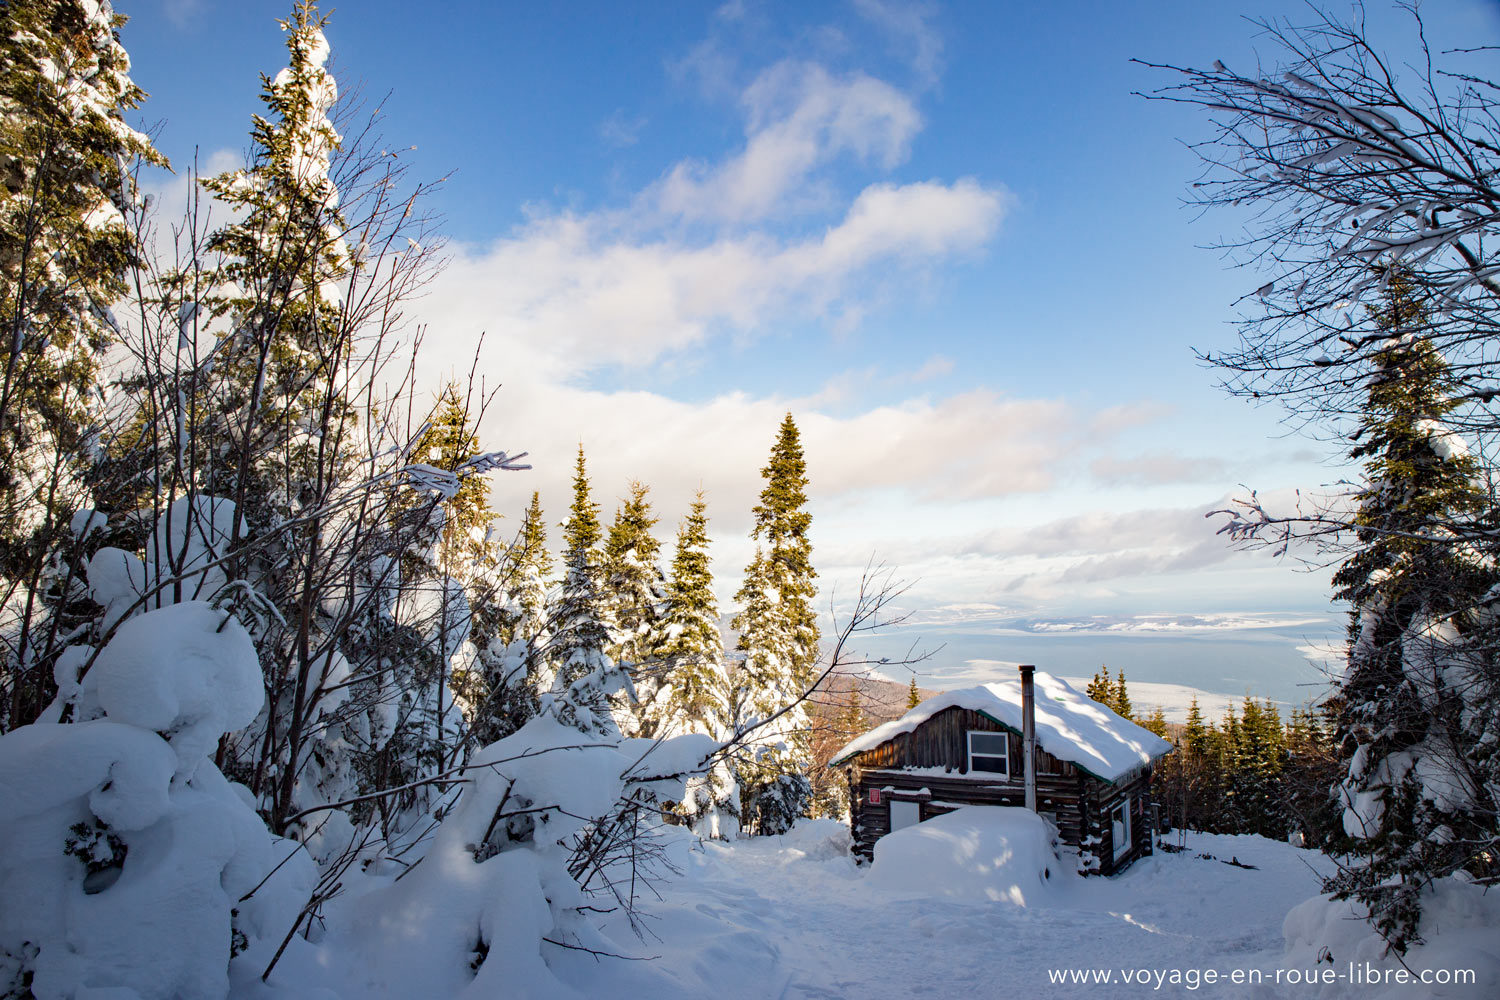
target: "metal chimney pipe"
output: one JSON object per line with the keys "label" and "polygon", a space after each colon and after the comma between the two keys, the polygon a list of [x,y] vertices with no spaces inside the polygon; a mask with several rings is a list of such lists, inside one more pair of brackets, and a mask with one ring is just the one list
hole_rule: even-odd
{"label": "metal chimney pipe", "polygon": [[1035,722],[1034,665],[1024,664],[1019,666],[1021,678],[1022,698],[1024,779],[1025,787],[1025,807],[1029,810],[1035,812],[1037,808],[1035,759]]}

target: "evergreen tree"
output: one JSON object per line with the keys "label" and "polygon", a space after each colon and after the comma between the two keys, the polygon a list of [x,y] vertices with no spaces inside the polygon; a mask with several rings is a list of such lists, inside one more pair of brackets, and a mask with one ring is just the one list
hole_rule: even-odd
{"label": "evergreen tree", "polygon": [[[441,538],[438,548],[439,568],[450,577],[467,582],[495,559],[490,536],[491,523],[497,516],[489,505],[490,484],[484,475],[470,475],[454,480],[452,493],[437,506],[441,515]],[[410,462],[446,472],[458,472],[480,454],[479,439],[473,427],[473,416],[457,385],[450,382],[442,393],[422,435],[411,450]]]}
{"label": "evergreen tree", "polygon": [[1111,708],[1118,714],[1124,718],[1131,719],[1133,710],[1128,693],[1123,667],[1117,670],[1117,681],[1114,687],[1112,699],[1109,703]]}
{"label": "evergreen tree", "polygon": [[1493,581],[1493,571],[1453,540],[1456,528],[1485,507],[1478,465],[1444,420],[1458,405],[1459,380],[1424,335],[1428,314],[1404,272],[1387,272],[1384,302],[1371,315],[1385,345],[1375,354],[1363,419],[1351,457],[1363,460],[1365,485],[1357,496],[1357,548],[1333,576],[1338,596],[1352,604],[1348,664],[1339,693],[1338,740],[1349,758],[1340,792],[1344,830],[1359,861],[1329,883],[1341,897],[1353,896],[1368,906],[1376,926],[1399,952],[1412,942],[1420,912],[1420,893],[1430,880],[1469,865],[1483,869],[1484,844],[1493,843],[1495,805],[1475,767],[1492,712],[1473,712],[1465,693],[1482,690],[1486,656],[1471,660],[1464,647],[1478,625],[1476,606]]}
{"label": "evergreen tree", "polygon": [[[222,498],[234,504],[226,574],[244,581],[274,613],[251,607],[253,634],[266,676],[267,704],[256,724],[235,737],[226,753],[226,771],[252,788],[279,833],[301,810],[382,787],[405,784],[446,768],[462,719],[446,688],[449,648],[428,649],[421,627],[402,623],[395,602],[412,531],[386,522],[360,533],[347,530],[350,518],[334,513],[334,499],[361,475],[361,420],[344,384],[357,332],[344,311],[340,286],[357,267],[344,244],[345,223],[332,170],[342,139],[330,120],[338,89],[325,64],[330,52],[317,7],[304,1],[283,21],[289,64],[273,78],[262,77],[263,114],[252,117],[249,167],[202,180],[202,186],[230,208],[231,221],[208,236],[205,270],[195,265],[165,278],[160,294],[194,322],[220,329],[218,341],[206,357],[189,351],[187,372],[147,373],[173,383],[146,385],[152,405],[176,399],[179,412],[155,413],[156,426],[136,444],[161,466],[157,481],[187,493]],[[447,616],[468,617],[461,597],[442,590],[441,645],[460,641]],[[348,567],[363,601],[348,601],[350,581],[331,579],[328,566]],[[185,419],[192,427],[185,455],[176,449],[174,426]],[[351,674],[366,679],[354,696],[340,682]],[[155,567],[162,578],[178,571],[173,557]],[[214,596],[173,587],[172,599]]]}
{"label": "evergreen tree", "polygon": [[[254,528],[294,520],[325,499],[333,484],[347,479],[358,419],[337,381],[353,347],[340,287],[356,266],[343,239],[346,227],[333,174],[333,158],[343,141],[330,119],[338,89],[325,64],[330,51],[316,6],[302,0],[284,27],[290,62],[275,78],[263,78],[262,100],[269,113],[252,117],[252,165],[202,180],[202,185],[239,216],[210,237],[207,247],[224,261],[207,280],[192,272],[172,276],[165,294],[182,297],[183,309],[214,318],[225,317],[231,328],[199,371],[200,408],[223,416],[199,435],[207,446],[193,464],[203,492],[231,499]],[[206,292],[196,288],[204,279],[211,284]]]}
{"label": "evergreen tree", "polygon": [[549,616],[554,631],[545,654],[550,691],[542,703],[560,719],[585,731],[603,734],[618,733],[607,702],[610,695],[629,686],[629,676],[615,665],[608,652],[611,642],[603,577],[602,530],[598,518],[598,505],[591,500],[582,445],[576,461],[570,517],[562,525],[566,545],[563,556],[564,578]]}
{"label": "evergreen tree", "polygon": [[[700,732],[722,741],[733,736],[734,715],[712,578],[705,497],[700,490],[680,526],[662,618],[662,641],[658,654],[666,667],[669,720],[665,728],[667,734]],[[692,780],[678,811],[700,836],[721,838],[734,836],[739,831],[740,797],[736,773],[729,761],[719,760],[707,774]]]}
{"label": "evergreen tree", "polygon": [[1168,730],[1163,707],[1157,704],[1147,719],[1142,723],[1143,727],[1160,737],[1167,738]]}
{"label": "evergreen tree", "polygon": [[1282,798],[1281,778],[1285,763],[1285,737],[1279,713],[1272,703],[1256,701],[1247,695],[1243,702],[1237,751],[1237,768],[1231,778],[1235,786],[1241,822],[1238,832],[1251,833],[1282,840],[1287,834],[1286,815]]}
{"label": "evergreen tree", "polygon": [[1116,697],[1116,690],[1108,675],[1107,668],[1102,664],[1086,687],[1085,693],[1088,698],[1099,703],[1112,708]]}
{"label": "evergreen tree", "polygon": [[603,571],[614,639],[608,651],[616,663],[631,672],[635,700],[620,705],[615,715],[625,736],[653,737],[660,732],[670,710],[665,673],[666,664],[660,659],[662,605],[665,599],[666,583],[660,564],[660,545],[651,531],[657,522],[648,499],[649,488],[639,482],[630,483],[630,495],[618,509],[604,546]]}
{"label": "evergreen tree", "polygon": [[914,673],[909,682],[906,707],[908,711],[918,706],[922,700]]}
{"label": "evergreen tree", "polygon": [[1336,752],[1330,727],[1325,724],[1322,713],[1306,709],[1294,709],[1286,733],[1287,750],[1282,799],[1286,810],[1289,829],[1303,834],[1304,846],[1331,849],[1342,839],[1341,819],[1328,790],[1338,784],[1346,769]]}
{"label": "evergreen tree", "polygon": [[761,738],[775,743],[741,766],[744,819],[755,832],[780,833],[806,812],[810,787],[806,774],[811,762],[807,713],[798,701],[815,681],[814,667],[818,656],[818,627],[812,604],[815,587],[808,532],[812,517],[806,510],[806,465],[795,421],[789,412],[780,428],[768,465],[761,470],[766,482],[754,511],[753,537],[759,544],[736,599],[743,609],[734,622],[740,633],[738,648],[745,654],[742,668],[753,714],[763,720],[792,705]]}
{"label": "evergreen tree", "polygon": [[552,558],[546,546],[546,526],[538,492],[534,490],[515,543],[498,557],[489,586],[499,592],[500,606],[493,611],[493,622],[486,621],[486,601],[475,611],[476,651],[473,688],[468,694],[472,705],[470,743],[482,747],[514,732],[536,714],[539,697],[547,692],[552,680],[542,657],[550,638],[548,615],[548,580],[552,572]]}
{"label": "evergreen tree", "polygon": [[1205,724],[1197,697],[1194,694],[1191,698],[1183,735],[1186,748],[1192,755],[1203,756],[1208,752],[1210,727]]}
{"label": "evergreen tree", "polygon": [[126,274],[139,260],[137,240],[127,216],[137,207],[132,165],[140,160],[166,165],[147,137],[126,125],[123,116],[145,98],[129,76],[130,61],[118,38],[125,17],[115,15],[109,3],[78,0],[12,0],[0,6],[0,278],[0,311],[6,333],[0,384],[0,590],[7,594],[0,627],[7,649],[27,648],[26,660],[0,662],[0,692],[10,703],[0,705],[0,731],[31,721],[52,696],[52,667],[44,600],[60,562],[52,556],[72,544],[67,524],[76,509],[91,505],[85,490],[101,421],[101,372],[104,353],[118,338],[109,306],[126,292]]}
{"label": "evergreen tree", "polygon": [[679,529],[663,618],[663,642],[659,651],[668,664],[674,716],[683,731],[706,733],[722,739],[734,728],[728,710],[722,638],[708,550],[706,502],[700,490]]}

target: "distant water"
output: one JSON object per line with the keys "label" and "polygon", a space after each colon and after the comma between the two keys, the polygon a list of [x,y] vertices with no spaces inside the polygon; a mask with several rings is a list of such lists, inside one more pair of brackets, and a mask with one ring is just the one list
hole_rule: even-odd
{"label": "distant water", "polygon": [[[862,638],[860,649],[875,657],[903,658],[915,640],[923,650],[944,646],[928,661],[914,666],[923,687],[952,688],[1012,676],[1014,663],[1027,662],[1056,675],[1088,678],[1105,664],[1112,675],[1122,667],[1128,681],[1181,685],[1238,699],[1246,694],[1299,707],[1327,692],[1324,663],[1314,664],[1300,647],[1335,645],[1343,636],[1331,619],[1326,629],[1312,626],[1178,634],[1121,634],[1105,632],[1035,633],[998,630],[967,630],[960,626],[910,627]],[[878,669],[888,677],[905,682],[911,675],[899,667]]]}

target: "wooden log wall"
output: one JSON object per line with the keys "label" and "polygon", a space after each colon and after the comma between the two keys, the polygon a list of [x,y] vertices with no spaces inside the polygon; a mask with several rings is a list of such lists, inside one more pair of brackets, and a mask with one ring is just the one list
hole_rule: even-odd
{"label": "wooden log wall", "polygon": [[[968,709],[952,708],[935,715],[914,730],[863,753],[848,763],[854,853],[866,860],[872,859],[875,841],[890,832],[891,799],[918,802],[921,821],[967,805],[1024,806],[1023,753],[1020,734]],[[1062,842],[1079,848],[1091,871],[1106,875],[1120,869],[1149,848],[1145,817],[1149,768],[1115,787],[1091,776],[1037,748],[1038,811],[1054,819]],[[1010,775],[968,770],[967,731],[1007,732]],[[1125,794],[1132,795],[1132,850],[1115,861],[1108,810]],[[870,792],[879,792],[880,803],[870,803]]]}

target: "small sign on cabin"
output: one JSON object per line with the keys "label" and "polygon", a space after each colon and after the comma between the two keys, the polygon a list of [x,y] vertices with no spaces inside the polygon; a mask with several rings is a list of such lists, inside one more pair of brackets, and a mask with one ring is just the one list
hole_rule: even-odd
{"label": "small sign on cabin", "polygon": [[881,798],[881,793],[879,789],[875,788],[871,788],[869,791],[869,804],[876,805],[880,804]]}

